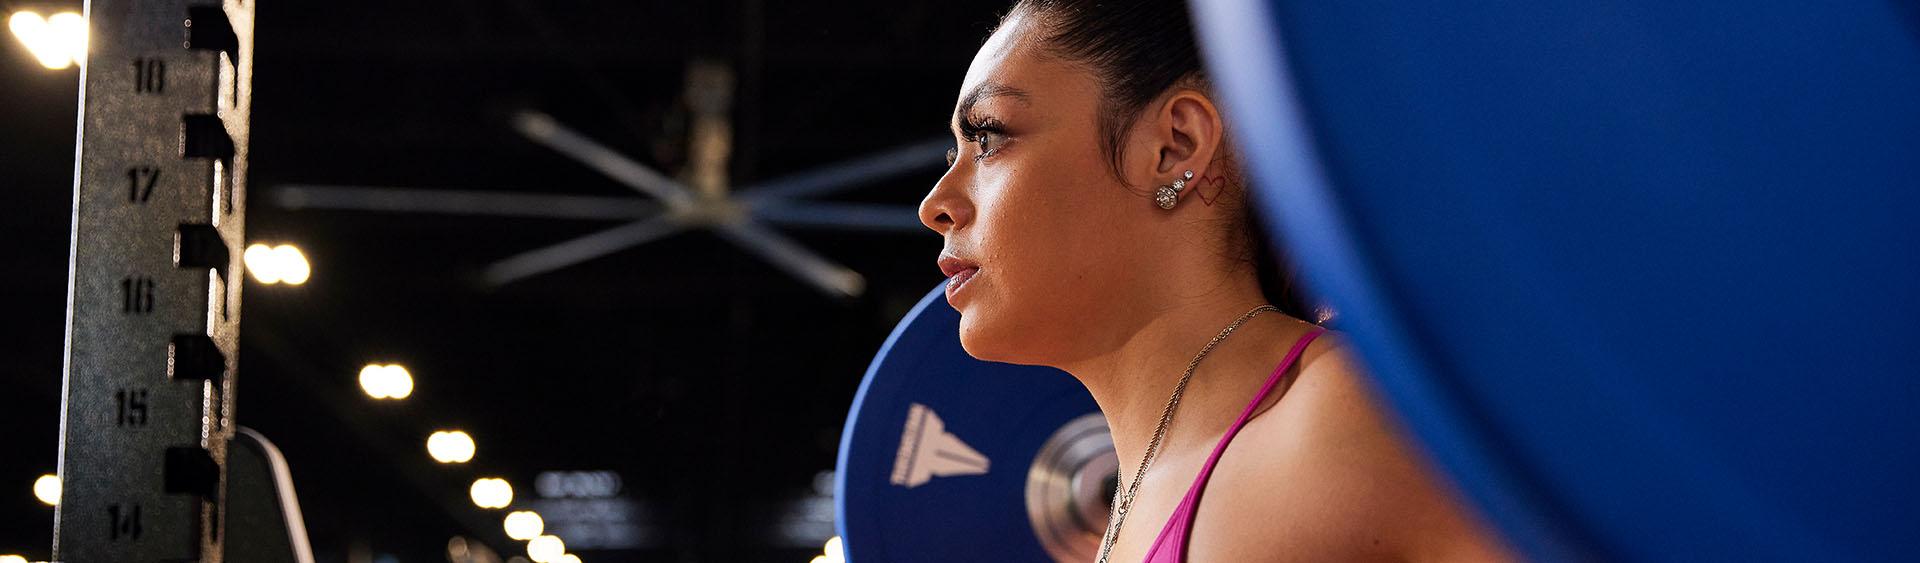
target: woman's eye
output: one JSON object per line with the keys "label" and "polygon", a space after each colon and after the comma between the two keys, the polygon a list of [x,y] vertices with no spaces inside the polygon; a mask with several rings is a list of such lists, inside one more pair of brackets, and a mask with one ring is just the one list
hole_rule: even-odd
{"label": "woman's eye", "polygon": [[973,160],[977,161],[994,155],[1008,139],[999,122],[991,118],[963,120],[959,125],[958,132],[962,145],[948,150],[948,165],[950,169],[957,162],[958,158],[965,150],[968,143],[974,145]]}
{"label": "woman's eye", "polygon": [[978,151],[974,157],[977,160],[991,156],[998,150],[1003,141],[1002,135],[994,131],[980,131],[972,141],[977,145]]}

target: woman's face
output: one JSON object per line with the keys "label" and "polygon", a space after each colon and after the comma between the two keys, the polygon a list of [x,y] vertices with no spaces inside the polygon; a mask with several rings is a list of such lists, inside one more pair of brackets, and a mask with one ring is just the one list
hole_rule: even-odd
{"label": "woman's face", "polygon": [[[1056,366],[1093,352],[1103,329],[1112,329],[1119,316],[1144,305],[1141,300],[1165,273],[1150,262],[1167,244],[1154,236],[1166,220],[1145,193],[1116,179],[1102,141],[1098,119],[1100,88],[1091,72],[1045,53],[1024,17],[1016,17],[1003,25],[979,51],[966,74],[951,124],[958,143],[951,167],[920,205],[921,220],[946,239],[940,267],[948,276],[948,301],[962,314],[961,341],[970,354],[980,359]],[[1153,183],[1151,168],[1143,168],[1133,185]]]}

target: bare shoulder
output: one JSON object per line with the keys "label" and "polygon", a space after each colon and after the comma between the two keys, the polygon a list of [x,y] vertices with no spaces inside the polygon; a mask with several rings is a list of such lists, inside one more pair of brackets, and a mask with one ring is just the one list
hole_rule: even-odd
{"label": "bare shoulder", "polygon": [[[1233,492],[1207,498],[1232,497],[1201,508],[1201,517],[1218,508],[1217,522],[1232,522],[1228,528],[1258,525],[1279,533],[1238,533],[1220,540],[1229,545],[1240,544],[1232,555],[1273,554],[1238,560],[1295,560],[1294,555],[1313,555],[1299,560],[1456,561],[1511,561],[1481,524],[1463,506],[1407,438],[1366,379],[1364,368],[1338,335],[1329,334],[1316,341],[1300,359],[1293,384],[1275,405],[1247,424],[1224,456],[1208,489]],[[1197,533],[1206,533],[1207,525],[1198,525]],[[1196,537],[1195,552],[1205,544]]]}

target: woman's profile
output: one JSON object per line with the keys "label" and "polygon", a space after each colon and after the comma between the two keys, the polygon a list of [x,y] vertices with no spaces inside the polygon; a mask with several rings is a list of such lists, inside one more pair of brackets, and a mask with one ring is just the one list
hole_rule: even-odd
{"label": "woman's profile", "polygon": [[947,299],[961,314],[961,341],[968,353],[983,360],[1052,366],[1069,372],[1087,387],[1108,419],[1120,461],[1119,489],[1100,561],[1493,561],[1513,559],[1426,463],[1367,387],[1358,362],[1302,308],[1254,220],[1228,129],[1202,66],[1184,3],[1172,1],[1023,0],[1014,5],[980,49],[964,78],[950,124],[958,141],[948,169],[921,204],[921,220],[946,240],[938,265],[948,277]]}

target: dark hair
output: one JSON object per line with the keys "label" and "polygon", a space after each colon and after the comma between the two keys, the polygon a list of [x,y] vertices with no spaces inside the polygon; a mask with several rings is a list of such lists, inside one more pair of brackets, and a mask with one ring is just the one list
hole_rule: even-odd
{"label": "dark hair", "polygon": [[[1018,0],[1001,22],[1020,16],[1027,17],[1052,55],[1087,66],[1099,81],[1103,93],[1099,117],[1103,146],[1111,161],[1113,175],[1120,178],[1122,162],[1119,150],[1132,126],[1149,104],[1177,85],[1205,89],[1210,87],[1185,3],[1177,0]],[[1243,180],[1233,197],[1220,196],[1216,203],[1233,203],[1243,209],[1243,219],[1230,225],[1227,239],[1241,257],[1253,266],[1266,299],[1288,315],[1312,322],[1322,321],[1325,317],[1293,283],[1293,275],[1263,229]],[[1238,172],[1220,175],[1225,178],[1239,178]],[[1231,158],[1222,158],[1232,168]]]}

